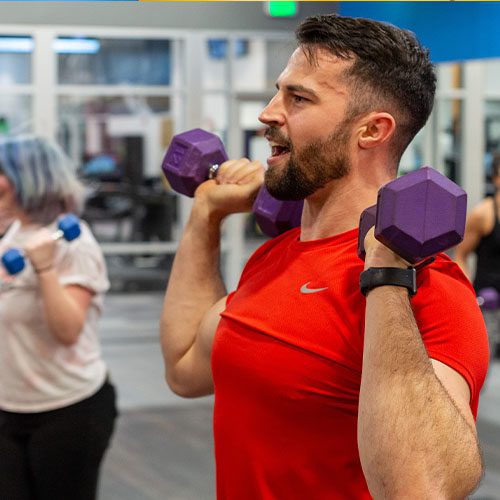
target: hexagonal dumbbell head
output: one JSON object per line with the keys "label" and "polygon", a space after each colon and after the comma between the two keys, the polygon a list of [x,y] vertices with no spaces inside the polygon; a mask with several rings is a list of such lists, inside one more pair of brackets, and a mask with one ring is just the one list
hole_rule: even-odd
{"label": "hexagonal dumbbell head", "polygon": [[413,264],[446,250],[459,243],[463,238],[465,227],[467,196],[463,189],[446,177],[430,167],[423,167],[394,180],[383,186],[379,191],[378,195],[375,230],[375,237],[407,261]]}
{"label": "hexagonal dumbbell head", "polygon": [[[80,224],[79,218],[72,214],[68,214],[60,219],[58,223],[58,230],[61,232],[60,237],[64,237],[65,240],[71,241],[79,237],[81,233]],[[58,231],[53,237],[59,237]]]}
{"label": "hexagonal dumbbell head", "polygon": [[278,200],[272,197],[264,186],[262,186],[253,205],[253,211],[256,221],[264,234],[274,237],[292,228],[300,226],[303,205],[303,201],[284,201]]}
{"label": "hexagonal dumbbell head", "polygon": [[174,136],[163,160],[162,169],[171,186],[175,191],[193,198],[196,188],[208,178],[210,168],[214,165],[219,165],[228,159],[223,144],[217,136],[201,129],[194,129]]}
{"label": "hexagonal dumbbell head", "polygon": [[1,259],[3,265],[8,273],[11,275],[17,274],[23,270],[25,266],[25,259],[22,253],[17,249],[13,248],[8,250],[3,254]]}
{"label": "hexagonal dumbbell head", "polygon": [[477,301],[479,306],[484,310],[496,310],[500,305],[500,299],[499,294],[495,288],[491,287],[487,287],[482,289],[478,291],[477,296]]}

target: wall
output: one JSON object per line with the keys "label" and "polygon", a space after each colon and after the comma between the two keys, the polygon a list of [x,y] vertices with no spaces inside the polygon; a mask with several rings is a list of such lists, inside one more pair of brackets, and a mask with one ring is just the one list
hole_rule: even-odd
{"label": "wall", "polygon": [[472,59],[500,57],[500,38],[498,34],[498,21],[500,17],[500,2],[374,2],[341,2],[339,10],[342,15],[375,19],[388,22],[415,32],[422,44],[430,49],[430,54],[433,62],[456,61],[462,61]]}
{"label": "wall", "polygon": [[338,11],[338,2],[300,2],[298,16],[290,19],[281,19],[269,18],[264,14],[262,2],[167,2],[151,3],[129,2],[73,2],[69,3],[55,2],[0,2],[0,25],[17,24],[32,24],[104,26],[120,26],[187,29],[244,30],[293,30],[299,20],[309,15]]}

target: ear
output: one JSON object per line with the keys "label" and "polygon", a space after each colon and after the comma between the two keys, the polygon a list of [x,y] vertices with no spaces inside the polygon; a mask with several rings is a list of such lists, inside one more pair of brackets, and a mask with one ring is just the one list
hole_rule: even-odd
{"label": "ear", "polygon": [[358,146],[363,149],[368,149],[379,146],[384,143],[387,142],[394,133],[396,126],[395,118],[390,113],[384,112],[373,112],[364,117],[358,130]]}

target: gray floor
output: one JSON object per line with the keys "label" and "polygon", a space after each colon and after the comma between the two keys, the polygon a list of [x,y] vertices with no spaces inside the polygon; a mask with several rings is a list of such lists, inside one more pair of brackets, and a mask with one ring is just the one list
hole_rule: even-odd
{"label": "gray floor", "polygon": [[[136,293],[132,294],[111,294],[107,296],[105,313],[101,323],[104,356],[108,363],[118,391],[121,414],[113,442],[103,466],[100,500],[210,500],[215,498],[214,489],[213,445],[211,430],[212,399],[184,400],[171,393],[163,381],[163,367],[158,337],[158,322],[162,300],[161,293]],[[492,367],[480,404],[478,427],[486,464],[486,474],[480,487],[471,498],[475,500],[500,500],[500,362],[496,362]]]}

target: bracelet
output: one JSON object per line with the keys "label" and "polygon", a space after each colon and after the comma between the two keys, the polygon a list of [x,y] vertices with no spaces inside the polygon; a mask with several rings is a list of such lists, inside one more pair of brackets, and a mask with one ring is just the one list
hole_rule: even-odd
{"label": "bracelet", "polygon": [[52,264],[50,265],[40,269],[34,268],[35,274],[40,274],[53,269],[53,265]]}
{"label": "bracelet", "polygon": [[368,292],[374,288],[381,286],[397,286],[407,288],[411,298],[417,293],[416,272],[415,268],[401,269],[403,268],[379,267],[380,268],[373,267],[362,272],[360,276],[360,287],[362,294],[366,296]]}

